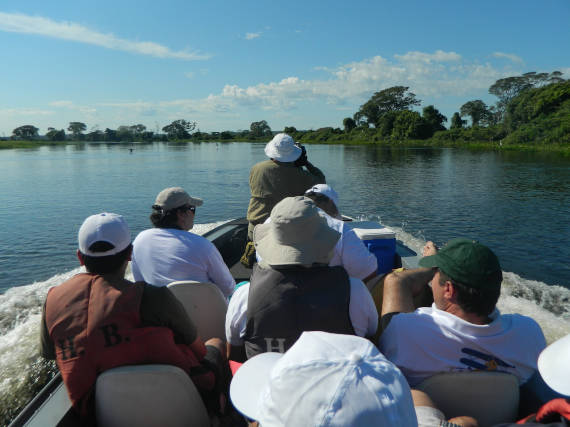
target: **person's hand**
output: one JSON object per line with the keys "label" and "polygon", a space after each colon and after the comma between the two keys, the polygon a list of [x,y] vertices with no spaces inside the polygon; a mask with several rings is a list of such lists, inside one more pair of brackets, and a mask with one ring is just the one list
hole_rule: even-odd
{"label": "person's hand", "polygon": [[424,257],[427,256],[435,255],[437,253],[438,249],[436,245],[431,241],[428,241],[425,245],[422,250],[422,254]]}
{"label": "person's hand", "polygon": [[298,144],[299,148],[303,149],[302,150],[302,152],[299,158],[294,162],[295,166],[300,167],[305,166],[308,162],[308,160],[306,150],[304,146],[300,144]]}

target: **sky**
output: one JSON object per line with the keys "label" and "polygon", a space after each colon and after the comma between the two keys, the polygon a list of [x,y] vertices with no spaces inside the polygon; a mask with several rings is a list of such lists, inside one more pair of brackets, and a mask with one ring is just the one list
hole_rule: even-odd
{"label": "sky", "polygon": [[43,135],[49,127],[65,130],[72,121],[85,122],[88,131],[141,123],[154,132],[178,118],[196,122],[202,132],[249,129],[252,122],[266,120],[274,132],[291,125],[299,129],[316,129],[327,126],[342,127],[342,119],[352,116],[375,92],[397,85],[408,86],[421,102],[420,109],[432,104],[449,118],[467,101],[479,98],[491,106],[497,100],[487,89],[498,79],[531,71],[543,72],[562,71],[570,79],[570,0],[452,0],[287,1],[171,0],[163,2],[144,0],[87,1],[3,0],[0,4],[0,136],[10,136],[17,126],[35,125]]}

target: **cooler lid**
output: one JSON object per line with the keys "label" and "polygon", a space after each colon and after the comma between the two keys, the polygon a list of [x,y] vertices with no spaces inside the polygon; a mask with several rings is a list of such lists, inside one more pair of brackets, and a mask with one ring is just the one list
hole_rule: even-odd
{"label": "cooler lid", "polygon": [[344,223],[351,228],[361,240],[389,239],[395,239],[395,232],[391,229],[387,227],[381,225],[380,223],[372,221],[354,221]]}

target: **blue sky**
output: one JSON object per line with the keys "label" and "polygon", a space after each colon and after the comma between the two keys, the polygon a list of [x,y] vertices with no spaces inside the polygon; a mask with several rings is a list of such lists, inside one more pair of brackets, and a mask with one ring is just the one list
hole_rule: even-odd
{"label": "blue sky", "polygon": [[0,4],[0,136],[9,136],[18,125],[33,124],[44,134],[48,127],[66,128],[71,121],[85,122],[88,131],[142,123],[152,131],[180,118],[197,122],[201,131],[214,131],[248,129],[252,121],[266,120],[274,131],[290,125],[300,129],[315,129],[326,126],[341,127],[343,118],[350,116],[375,92],[396,85],[408,86],[423,103],[419,108],[432,104],[449,118],[467,100],[481,99],[490,105],[496,101],[487,88],[499,78],[531,71],[561,71],[570,79],[570,0],[495,0],[339,1],[272,1],[174,0],[162,2],[142,0],[54,1],[3,0]]}

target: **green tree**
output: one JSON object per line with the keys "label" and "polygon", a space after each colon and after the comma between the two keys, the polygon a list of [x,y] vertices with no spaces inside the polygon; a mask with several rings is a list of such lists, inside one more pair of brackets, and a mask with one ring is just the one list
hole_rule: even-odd
{"label": "green tree", "polygon": [[357,126],[355,121],[353,118],[347,117],[343,120],[344,131],[348,133],[349,132],[353,130]]}
{"label": "green tree", "polygon": [[482,118],[484,118],[487,113],[487,107],[485,103],[481,100],[472,100],[462,105],[460,109],[460,113],[462,117],[467,116],[471,117],[472,125],[474,127],[478,126]]}
{"label": "green tree", "polygon": [[370,125],[377,125],[381,116],[386,113],[392,111],[399,111],[406,110],[415,105],[420,105],[421,101],[417,99],[414,93],[408,92],[409,87],[399,86],[394,86],[375,93],[365,104],[361,105],[360,109],[355,115],[355,121],[358,122],[364,120]]}
{"label": "green tree", "polygon": [[399,139],[422,139],[429,138],[432,134],[430,125],[424,121],[418,112],[407,110],[405,110],[398,113],[397,117],[395,118],[392,133],[392,137]]}
{"label": "green tree", "polygon": [[141,124],[136,124],[138,125],[133,125],[129,127],[130,131],[134,138],[141,138],[144,131],[145,132],[147,127]]}
{"label": "green tree", "polygon": [[196,122],[191,122],[183,119],[179,119],[174,121],[170,124],[161,129],[168,134],[168,139],[184,139],[190,137],[190,132],[196,128]]}
{"label": "green tree", "polygon": [[495,82],[489,89],[489,93],[496,96],[500,99],[497,103],[497,111],[499,120],[501,120],[509,103],[516,97],[524,91],[534,87],[539,87],[550,84],[563,82],[562,73],[558,71],[554,71],[550,73],[527,72],[520,76],[513,76],[500,79]]}
{"label": "green tree", "polygon": [[90,141],[104,141],[105,139],[105,133],[102,131],[97,129],[90,132],[85,135],[85,140]]}
{"label": "green tree", "polygon": [[31,125],[23,125],[13,130],[13,137],[21,139],[32,139],[38,137],[38,133],[39,129]]}
{"label": "green tree", "polygon": [[395,111],[391,111],[382,115],[377,124],[377,128],[380,133],[383,137],[387,137],[391,136],[393,131],[394,123],[400,112]]}
{"label": "green tree", "polygon": [[432,104],[428,106],[424,107],[422,115],[423,120],[429,125],[432,131],[432,135],[437,131],[445,130],[446,129],[443,123],[447,121],[447,117],[440,113]]}
{"label": "green tree", "polygon": [[109,128],[106,128],[104,132],[104,140],[107,141],[118,141],[117,136],[117,131]]}
{"label": "green tree", "polygon": [[46,136],[49,140],[54,141],[64,141],[65,139],[65,133],[64,129],[58,130],[52,127],[49,127],[47,133],[46,131]]}
{"label": "green tree", "polygon": [[72,133],[73,137],[76,139],[81,139],[83,135],[82,136],[82,132],[83,132],[87,129],[85,123],[79,122],[70,122],[68,127],[67,130]]}
{"label": "green tree", "polygon": [[283,132],[289,135],[291,135],[297,132],[297,129],[295,127],[291,126],[288,126],[284,128]]}
{"label": "green tree", "polygon": [[463,128],[466,123],[466,121],[462,119],[459,113],[457,112],[456,111],[452,117],[451,122],[450,129],[459,129]]}
{"label": "green tree", "polygon": [[255,137],[270,136],[272,132],[271,129],[268,124],[265,120],[262,120],[258,122],[252,122],[250,126],[250,132],[253,137]]}

